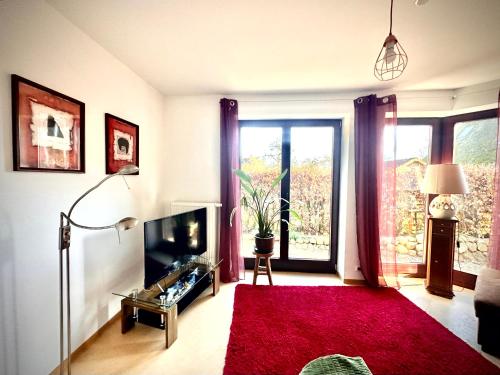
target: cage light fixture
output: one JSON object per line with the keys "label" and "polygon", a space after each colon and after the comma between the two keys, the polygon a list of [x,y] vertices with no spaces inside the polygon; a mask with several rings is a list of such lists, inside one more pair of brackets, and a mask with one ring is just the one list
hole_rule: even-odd
{"label": "cage light fixture", "polygon": [[408,63],[408,57],[401,44],[392,33],[393,0],[391,0],[390,17],[390,27],[389,34],[386,38],[378,56],[374,68],[374,74],[376,78],[382,81],[388,81],[397,78],[402,74]]}

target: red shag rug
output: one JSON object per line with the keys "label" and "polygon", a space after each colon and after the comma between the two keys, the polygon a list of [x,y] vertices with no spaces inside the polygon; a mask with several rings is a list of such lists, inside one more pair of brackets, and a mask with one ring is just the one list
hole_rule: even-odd
{"label": "red shag rug", "polygon": [[485,359],[477,352],[430,316],[394,289],[386,288],[349,287],[267,286],[238,285],[236,288],[233,317],[224,370],[224,375],[289,374],[297,375],[306,364],[317,357],[334,354],[362,357],[373,374],[415,374],[444,375],[500,374],[500,369]]}

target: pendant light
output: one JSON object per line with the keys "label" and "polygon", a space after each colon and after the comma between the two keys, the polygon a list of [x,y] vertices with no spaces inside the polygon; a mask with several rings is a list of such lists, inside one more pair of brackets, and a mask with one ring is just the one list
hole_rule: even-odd
{"label": "pendant light", "polygon": [[406,67],[408,62],[408,58],[402,46],[397,39],[392,33],[392,23],[393,1],[391,0],[390,17],[390,27],[389,34],[385,40],[382,48],[377,58],[374,68],[374,73],[377,79],[384,81],[392,80],[400,76]]}

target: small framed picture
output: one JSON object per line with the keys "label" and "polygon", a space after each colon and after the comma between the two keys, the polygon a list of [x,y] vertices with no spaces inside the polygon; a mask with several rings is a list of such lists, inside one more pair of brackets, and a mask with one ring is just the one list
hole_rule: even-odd
{"label": "small framed picture", "polygon": [[13,156],[13,171],[41,171],[85,173],[85,104],[68,96],[16,75],[11,75],[12,93]]}
{"label": "small framed picture", "polygon": [[[106,164],[106,174],[115,174],[123,166],[129,164],[135,165],[139,168],[139,126],[113,115],[106,113],[105,116],[105,142]],[[136,175],[140,173],[137,171]]]}

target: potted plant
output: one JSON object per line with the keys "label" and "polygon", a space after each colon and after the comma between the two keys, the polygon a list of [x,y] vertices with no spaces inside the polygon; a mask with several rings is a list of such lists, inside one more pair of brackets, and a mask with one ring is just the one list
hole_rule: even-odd
{"label": "potted plant", "polygon": [[[293,210],[286,208],[289,202],[282,198],[277,199],[270,195],[274,189],[284,178],[288,171],[286,170],[273,180],[269,187],[255,186],[250,176],[240,169],[235,169],[234,172],[239,178],[243,188],[240,202],[240,206],[249,210],[257,225],[257,232],[255,235],[255,251],[261,253],[269,253],[273,251],[274,241],[273,226],[281,220],[281,213],[287,211],[300,221],[299,215]],[[231,223],[237,208],[236,206],[231,213],[230,219]],[[286,220],[283,220],[289,225],[291,224]]]}

